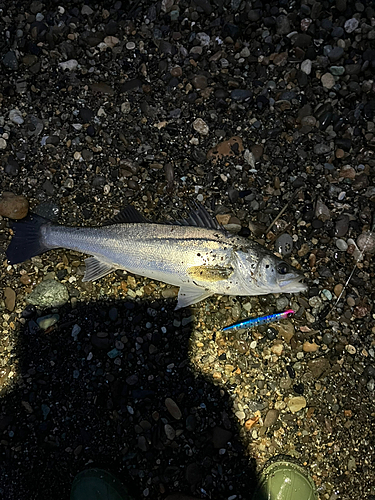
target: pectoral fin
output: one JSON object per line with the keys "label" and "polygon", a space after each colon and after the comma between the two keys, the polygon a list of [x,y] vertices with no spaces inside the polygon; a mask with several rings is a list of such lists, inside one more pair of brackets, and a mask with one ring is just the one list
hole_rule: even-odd
{"label": "pectoral fin", "polygon": [[97,280],[114,271],[114,269],[111,265],[101,261],[96,257],[90,257],[85,260],[86,268],[83,280],[84,282]]}
{"label": "pectoral fin", "polygon": [[196,286],[188,285],[180,288],[178,295],[178,302],[175,310],[189,306],[199,302],[212,295],[213,293],[202,288]]}

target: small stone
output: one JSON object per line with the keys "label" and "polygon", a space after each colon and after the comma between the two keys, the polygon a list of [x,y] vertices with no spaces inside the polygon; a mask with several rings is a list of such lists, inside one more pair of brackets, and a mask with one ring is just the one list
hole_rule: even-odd
{"label": "small stone", "polygon": [[16,294],[13,289],[9,287],[5,287],[4,292],[4,299],[5,305],[8,311],[13,311],[15,306],[16,296]]}
{"label": "small stone", "polygon": [[333,47],[332,50],[329,51],[328,56],[331,62],[336,62],[342,57],[344,53],[344,49],[341,47],[335,46],[337,47]]}
{"label": "small stone", "polygon": [[307,341],[305,341],[302,347],[304,352],[316,352],[319,348],[319,346],[314,342],[311,343]]}
{"label": "small stone", "polygon": [[263,145],[259,144],[256,144],[251,147],[251,153],[253,154],[254,158],[255,161],[259,161],[262,158],[264,149]]}
{"label": "small stone", "polygon": [[129,50],[134,50],[135,48],[135,43],[133,41],[129,41],[128,43],[127,41],[126,48]]}
{"label": "small stone", "polygon": [[70,60],[62,62],[61,62],[57,65],[63,70],[67,70],[71,71],[77,68],[78,66],[78,61],[74,59],[70,59]]}
{"label": "small stone", "polygon": [[342,291],[343,287],[343,285],[342,284],[339,284],[335,285],[334,289],[334,293],[336,297],[339,297]]}
{"label": "small stone", "polygon": [[207,135],[209,132],[209,128],[207,124],[201,118],[197,118],[193,123],[193,127],[196,131],[202,135]]}
{"label": "small stone", "polygon": [[271,348],[271,352],[277,356],[280,357],[282,355],[283,351],[283,344],[281,343],[275,343]]}
{"label": "small stone", "polygon": [[176,437],[176,433],[172,426],[169,424],[165,424],[164,426],[164,430],[167,438],[172,441]]}
{"label": "small stone", "polygon": [[69,298],[69,294],[67,288],[63,284],[59,282],[54,280],[49,279],[43,281],[37,285],[33,291],[26,297],[26,302],[33,305],[37,306],[42,309],[50,307],[59,307],[63,305],[68,302]]}
{"label": "small stone", "polygon": [[273,426],[275,424],[277,420],[279,415],[279,411],[274,409],[270,409],[267,413],[263,424],[266,428]]}
{"label": "small stone", "polygon": [[198,90],[202,90],[206,88],[207,88],[208,83],[207,81],[207,77],[203,75],[197,75],[193,77],[192,82],[193,86]]}
{"label": "small stone", "polygon": [[275,243],[275,250],[283,256],[290,255],[293,249],[293,241],[292,237],[288,234],[284,233],[278,237]]}
{"label": "small stone", "polygon": [[288,402],[288,406],[289,410],[293,413],[295,413],[306,407],[307,403],[307,402],[304,396],[297,396],[297,397],[290,398]]}
{"label": "small stone", "polygon": [[165,400],[165,404],[168,411],[171,415],[171,416],[177,420],[180,420],[182,416],[182,415],[181,411],[176,403],[170,398],[166,398]]}
{"label": "small stone", "polygon": [[344,28],[347,33],[351,33],[357,29],[359,25],[359,21],[355,18],[351,18],[346,21],[344,25]]}
{"label": "small stone", "polygon": [[59,314],[52,314],[37,318],[37,323],[39,327],[43,330],[46,330],[58,322],[59,318]]}
{"label": "small stone", "polygon": [[253,94],[252,91],[245,89],[234,89],[231,93],[231,99],[233,99],[235,101],[245,101],[251,98]]}
{"label": "small stone", "polygon": [[337,239],[336,242],[336,246],[339,250],[344,252],[348,249],[348,245],[346,241],[342,239]]}
{"label": "small stone", "polygon": [[363,232],[365,233],[361,233],[357,239],[357,245],[359,249],[365,253],[370,254],[371,254],[375,253],[375,234],[372,232]]}
{"label": "small stone", "polygon": [[308,75],[311,73],[312,67],[312,61],[309,59],[305,59],[301,64],[301,71]]}
{"label": "small stone", "polygon": [[11,51],[6,52],[2,59],[2,62],[4,66],[8,69],[15,71],[18,69],[18,62],[17,57],[14,51],[10,50]]}
{"label": "small stone", "polygon": [[339,238],[340,238],[346,234],[349,228],[349,218],[347,215],[343,214],[337,219],[335,226],[335,236]]}
{"label": "small stone", "polygon": [[355,178],[356,174],[355,169],[349,165],[344,165],[340,170],[339,176],[343,178],[352,179],[352,180]]}
{"label": "small stone", "polygon": [[89,5],[83,5],[81,10],[81,14],[83,15],[87,15],[89,16],[93,14],[94,12]]}
{"label": "small stone", "polygon": [[328,89],[332,89],[335,84],[335,80],[334,76],[330,73],[326,72],[321,78],[322,86]]}
{"label": "small stone", "polygon": [[9,192],[4,192],[0,200],[0,215],[8,218],[17,220],[22,219],[27,216],[29,206],[28,201],[24,196],[19,196]]}
{"label": "small stone", "polygon": [[6,149],[7,145],[7,143],[5,139],[1,137],[0,140],[0,149]]}
{"label": "small stone", "polygon": [[330,364],[329,360],[323,357],[322,358],[316,359],[309,361],[308,366],[314,378],[317,379],[324,373],[328,371],[331,365]]}
{"label": "small stone", "polygon": [[207,152],[207,159],[213,161],[211,162],[216,163],[217,161],[226,157],[236,156],[243,152],[244,148],[242,138],[237,136],[234,136],[229,139],[221,142]]}
{"label": "small stone", "polygon": [[345,72],[345,68],[342,66],[332,66],[329,68],[332,75],[337,76],[342,76]]}
{"label": "small stone", "polygon": [[9,119],[14,123],[18,125],[20,125],[24,123],[24,120],[21,113],[18,109],[12,109],[9,113]]}

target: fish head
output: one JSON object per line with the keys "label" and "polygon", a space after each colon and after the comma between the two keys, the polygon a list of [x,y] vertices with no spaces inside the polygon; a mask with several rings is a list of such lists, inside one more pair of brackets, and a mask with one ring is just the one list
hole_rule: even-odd
{"label": "fish head", "polygon": [[306,284],[302,283],[303,276],[296,270],[286,262],[273,254],[260,252],[255,256],[249,252],[242,255],[242,278],[252,295],[257,295],[273,293],[296,293],[305,291],[307,288]]}

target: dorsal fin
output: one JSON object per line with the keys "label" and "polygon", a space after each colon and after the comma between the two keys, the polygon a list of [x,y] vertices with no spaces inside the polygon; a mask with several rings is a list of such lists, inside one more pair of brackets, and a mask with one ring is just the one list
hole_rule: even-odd
{"label": "dorsal fin", "polygon": [[197,202],[193,202],[193,204],[189,204],[189,216],[181,220],[177,220],[167,223],[176,225],[200,227],[204,228],[209,229],[223,230],[223,228],[214,217],[213,219],[204,206]]}
{"label": "dorsal fin", "polygon": [[111,219],[103,225],[108,225],[128,223],[150,223],[150,221],[145,218],[141,213],[136,210],[133,206],[129,205]]}

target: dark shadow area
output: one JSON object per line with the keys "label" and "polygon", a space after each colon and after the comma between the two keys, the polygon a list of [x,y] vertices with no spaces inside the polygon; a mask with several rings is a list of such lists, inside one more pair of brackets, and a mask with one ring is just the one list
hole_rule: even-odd
{"label": "dark shadow area", "polygon": [[[224,391],[193,372],[189,366],[188,348],[192,322],[185,326],[183,319],[192,315],[190,310],[173,312],[174,303],[143,301],[139,303],[125,300],[80,304],[73,308],[66,306],[58,311],[60,318],[56,325],[46,330],[36,329],[36,315],[29,317],[19,334],[18,356],[20,377],[14,388],[0,398],[0,497],[9,500],[53,499],[58,500],[68,499],[73,478],[81,470],[94,466],[104,468],[118,476],[129,488],[134,497],[165,498],[169,493],[180,492],[202,498],[226,499],[232,495],[250,498],[255,488],[254,460],[247,456],[239,440],[237,424],[232,416],[231,400]],[[178,408],[165,402],[170,397]]]}

